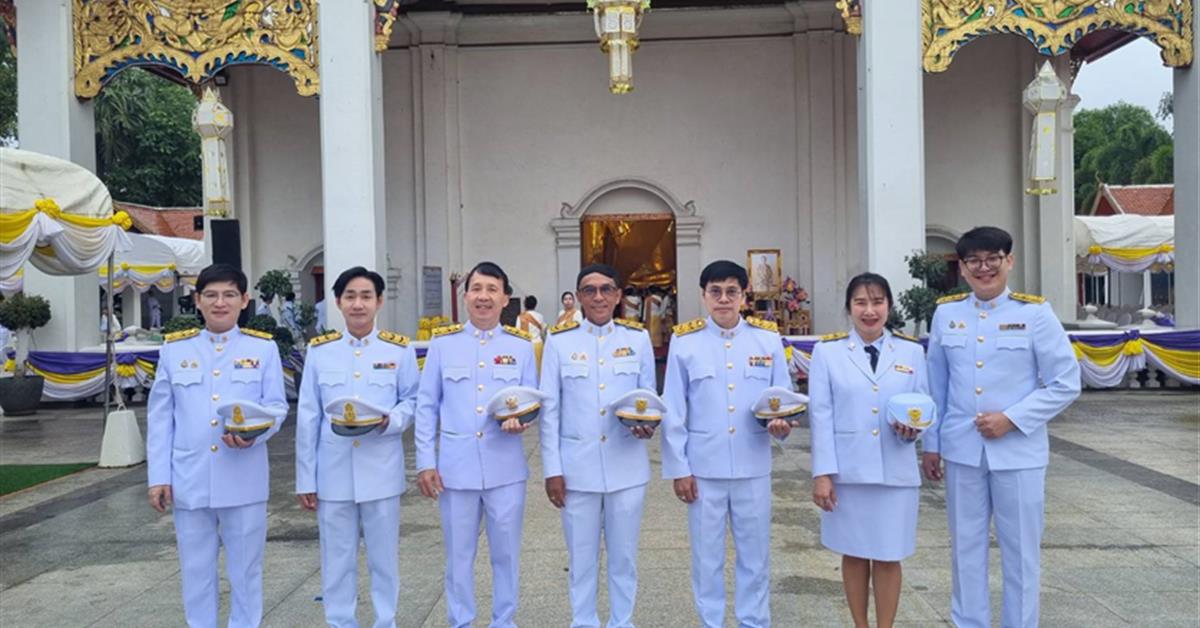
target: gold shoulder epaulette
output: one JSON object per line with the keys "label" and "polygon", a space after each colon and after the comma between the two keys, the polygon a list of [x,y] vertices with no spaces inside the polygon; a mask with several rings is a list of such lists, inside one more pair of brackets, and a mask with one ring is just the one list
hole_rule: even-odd
{"label": "gold shoulder epaulette", "polygon": [[1017,301],[1036,304],[1040,304],[1045,302],[1045,297],[1017,292],[1010,292],[1010,298]]}
{"label": "gold shoulder epaulette", "polygon": [[192,328],[170,333],[169,333],[164,336],[164,342],[169,343],[197,336],[200,332],[200,328]]}
{"label": "gold shoulder epaulette", "polygon": [[561,324],[553,326],[548,329],[548,333],[552,334],[556,334],[576,328],[580,326],[579,322],[574,320],[570,320]]}
{"label": "gold shoulder epaulette", "polygon": [[745,320],[749,325],[772,332],[778,333],[778,326],[776,322],[762,319],[755,317],[747,317]]}
{"label": "gold shoulder epaulette", "polygon": [[239,328],[243,334],[267,340],[273,340],[273,335],[269,333],[258,330],[245,328]]}
{"label": "gold shoulder epaulette", "polygon": [[461,323],[454,324],[438,327],[432,330],[431,337],[434,338],[459,332],[463,330],[465,325]]}
{"label": "gold shoulder epaulette", "polygon": [[831,334],[822,335],[819,339],[820,342],[827,342],[839,340],[844,339],[849,337],[848,332],[836,332]]}
{"label": "gold shoulder epaulette", "polygon": [[892,334],[894,337],[919,344],[920,342],[918,338],[902,333],[893,331]]}
{"label": "gold shoulder epaulette", "polygon": [[403,347],[407,347],[410,341],[409,337],[389,331],[381,331],[378,335],[379,339],[385,342]]}
{"label": "gold shoulder epaulette", "polygon": [[343,336],[339,331],[333,331],[331,332],[311,339],[309,343],[310,347],[314,347],[338,340]]}
{"label": "gold shoulder epaulette", "polygon": [[508,325],[504,325],[503,330],[511,335],[530,341],[534,340],[534,336],[532,333],[524,331],[514,326]]}
{"label": "gold shoulder epaulette", "polygon": [[939,305],[965,300],[969,295],[969,293],[963,293],[953,294],[944,296],[937,299],[936,304]]}
{"label": "gold shoulder epaulette", "polygon": [[637,321],[628,319],[613,319],[613,322],[618,325],[632,329],[639,330],[645,330],[645,326],[641,323]]}
{"label": "gold shoulder epaulette", "polygon": [[682,336],[703,329],[706,325],[706,320],[702,318],[698,318],[673,326],[673,331],[676,336]]}

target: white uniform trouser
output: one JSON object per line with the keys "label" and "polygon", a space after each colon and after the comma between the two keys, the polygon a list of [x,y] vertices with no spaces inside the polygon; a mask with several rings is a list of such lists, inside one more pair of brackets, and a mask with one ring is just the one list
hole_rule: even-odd
{"label": "white uniform trouser", "polygon": [[610,608],[608,628],[631,628],[637,587],[637,551],[646,485],[606,493],[573,491],[568,490],[562,517],[569,558],[570,596],[573,628],[596,628],[600,626],[596,602],[598,582],[600,537],[603,528],[606,546]]}
{"label": "white uniform trouser", "polygon": [[517,607],[519,584],[519,561],[525,499],[525,481],[484,490],[447,489],[440,495],[439,502],[446,555],[445,589],[449,625],[453,628],[470,627],[476,615],[474,592],[474,565],[477,549],[481,516],[486,518],[486,530],[493,577],[492,628],[515,627],[514,619]]}
{"label": "white uniform trouser", "polygon": [[769,593],[769,557],[771,510],[771,484],[769,474],[760,477],[741,479],[718,479],[696,478],[698,499],[688,506],[689,531],[692,555],[692,585],[701,626],[708,628],[723,627],[726,601],[724,575],[727,521],[731,522],[736,554],[734,611],[741,628],[765,628],[770,626]]}
{"label": "white uniform trouser", "polygon": [[219,544],[223,544],[226,551],[226,571],[230,586],[231,607],[228,626],[236,628],[259,626],[262,616],[262,563],[266,540],[266,517],[267,505],[265,501],[241,506],[224,508],[175,509],[173,515],[180,563],[185,619],[191,628],[213,628],[217,627],[219,588],[218,563]]}
{"label": "white uniform trouser", "polygon": [[1003,573],[1003,601],[1001,624],[1002,628],[1031,628],[1039,625],[1040,543],[1043,530],[1045,467],[994,472],[988,468],[985,456],[979,467],[947,462],[947,513],[952,545],[952,621],[960,628],[990,628],[990,614],[988,580],[989,522],[994,515]]}
{"label": "white uniform trouser", "polygon": [[365,542],[376,628],[394,628],[399,588],[398,558],[400,511],[400,498],[396,496],[362,503],[318,500],[323,601],[327,624],[334,628],[357,627],[356,606],[358,563],[357,559],[360,534]]}

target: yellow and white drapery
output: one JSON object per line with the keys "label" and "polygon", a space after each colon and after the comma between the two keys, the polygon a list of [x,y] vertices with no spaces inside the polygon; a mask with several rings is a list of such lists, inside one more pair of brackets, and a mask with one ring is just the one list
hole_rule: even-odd
{"label": "yellow and white drapery", "polygon": [[24,286],[24,268],[19,268],[15,274],[7,278],[0,278],[0,295],[7,297],[22,291]]}
{"label": "yellow and white drapery", "polygon": [[1076,216],[1074,230],[1076,254],[1080,271],[1095,274],[1103,274],[1109,270],[1130,273],[1140,273],[1147,270],[1156,271],[1168,271],[1173,269],[1174,257],[1174,216],[1148,216],[1124,214],[1111,216]]}
{"label": "yellow and white drapery", "polygon": [[1072,344],[1081,367],[1081,380],[1084,385],[1095,388],[1109,388],[1119,386],[1129,374],[1151,367],[1180,382],[1200,386],[1200,330],[1149,332],[1144,333],[1137,329],[1119,332],[1078,333],[1071,336]]}
{"label": "yellow and white drapery", "polygon": [[31,262],[39,269],[52,275],[73,275],[96,271],[116,251],[128,249],[130,244],[126,230],[133,224],[126,212],[113,213],[111,199],[105,186],[93,174],[77,164],[32,152],[0,147],[0,280],[9,280],[21,270],[26,262]]}
{"label": "yellow and white drapery", "polygon": [[[162,292],[172,292],[177,285],[176,276],[176,268],[174,264],[164,265],[133,265],[126,263],[114,267],[113,280],[113,289],[115,293],[119,293],[131,285],[137,293],[144,293],[152,288],[156,288]],[[107,287],[107,266],[102,266],[98,271],[99,280],[102,288]]]}
{"label": "yellow and white drapery", "polygon": [[[143,234],[128,234],[132,245],[129,250],[116,253],[114,261],[113,286],[116,293],[131,285],[139,293],[144,293],[152,288],[171,293],[179,284],[194,285],[195,277],[205,265],[203,241]],[[101,288],[107,285],[107,266],[102,266],[97,272]]]}

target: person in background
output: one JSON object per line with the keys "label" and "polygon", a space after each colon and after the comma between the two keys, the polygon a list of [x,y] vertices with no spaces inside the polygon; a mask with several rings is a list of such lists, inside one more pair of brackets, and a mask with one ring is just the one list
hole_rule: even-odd
{"label": "person in background", "polygon": [[158,329],[162,327],[162,306],[158,299],[154,294],[149,294],[149,304],[150,320],[149,329]]}
{"label": "person in background", "polygon": [[274,319],[274,315],[271,309],[271,305],[274,299],[265,294],[260,294],[260,297],[256,307],[255,314],[257,316],[267,316]]}
{"label": "person in background", "polygon": [[533,338],[533,346],[539,374],[543,350],[544,337],[546,332],[545,319],[536,309],[538,301],[534,295],[527,295],[523,302],[524,309],[517,320],[517,327],[522,331],[530,334]]}
{"label": "person in background", "polygon": [[892,308],[892,293],[885,277],[865,272],[853,278],[846,288],[845,307],[853,326],[851,331],[825,335],[813,350],[809,379],[809,405],[814,503],[821,508],[821,537],[823,546],[842,555],[842,582],[855,628],[868,628],[869,589],[873,583],[878,628],[891,628],[895,620],[901,588],[901,560],[915,553],[920,477],[915,446],[918,430],[887,421],[886,405],[893,394],[908,392],[928,393],[924,349],[916,339],[889,331],[885,326]]}
{"label": "person in background", "polygon": [[574,294],[568,291],[563,293],[560,298],[560,301],[563,309],[559,311],[556,321],[555,326],[561,325],[569,321],[582,322],[583,318],[582,312],[578,310]]}

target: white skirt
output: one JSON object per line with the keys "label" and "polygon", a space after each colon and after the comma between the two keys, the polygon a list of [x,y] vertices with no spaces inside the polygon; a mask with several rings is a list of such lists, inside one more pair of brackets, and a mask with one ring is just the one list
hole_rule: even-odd
{"label": "white skirt", "polygon": [[915,553],[916,530],[919,502],[919,487],[898,487],[868,484],[835,484],[836,506],[834,512],[821,512],[821,542],[827,549],[845,555],[879,561],[899,561]]}

